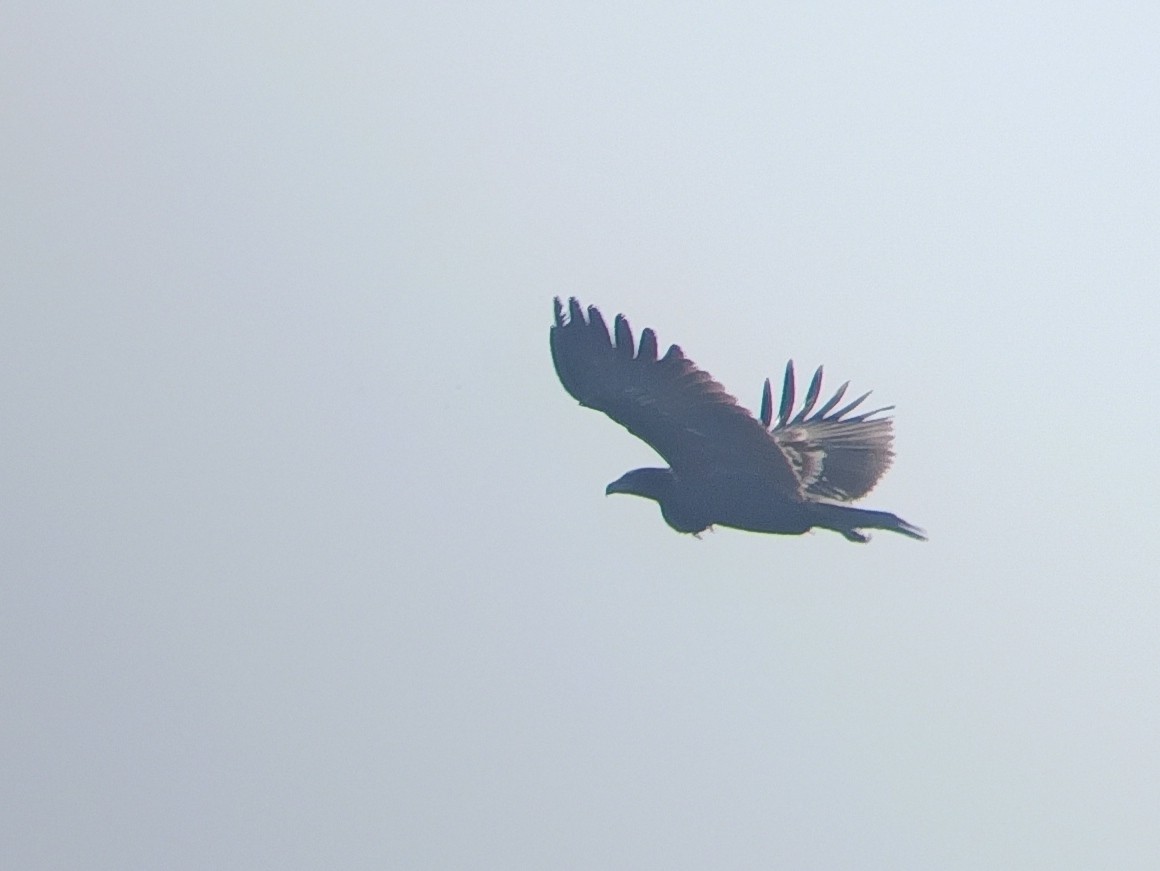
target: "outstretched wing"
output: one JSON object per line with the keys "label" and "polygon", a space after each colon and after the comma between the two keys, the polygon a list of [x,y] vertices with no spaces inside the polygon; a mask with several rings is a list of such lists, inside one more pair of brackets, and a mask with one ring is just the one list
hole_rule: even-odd
{"label": "outstretched wing", "polygon": [[794,415],[795,387],[794,367],[791,359],[786,366],[781,403],[777,421],[773,422],[772,393],[769,379],[765,381],[760,417],[793,465],[807,496],[852,501],[867,495],[891,465],[893,457],[892,444],[892,419],[873,417],[894,407],[889,406],[847,417],[869,396],[868,392],[834,412],[846,392],[849,382],[844,383],[822,407],[814,412],[820,394],[823,369],[819,367],[811,380],[802,408]]}
{"label": "outstretched wing", "polygon": [[619,314],[614,321],[615,342],[598,308],[590,306],[586,314],[575,297],[569,300],[567,316],[558,297],[555,301],[555,322],[550,335],[553,362],[564,388],[583,405],[603,412],[654,448],[679,475],[698,476],[719,472],[740,472],[762,480],[785,495],[800,499],[801,488],[793,467],[771,434],[709,375],[688,360],[675,344],[659,359],[656,335],[650,328],[642,332],[638,348],[627,320]]}

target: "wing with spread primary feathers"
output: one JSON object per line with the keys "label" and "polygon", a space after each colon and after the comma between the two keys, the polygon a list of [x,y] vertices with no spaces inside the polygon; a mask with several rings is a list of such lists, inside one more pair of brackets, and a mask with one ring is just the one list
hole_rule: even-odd
{"label": "wing with spread primary feathers", "polygon": [[870,492],[893,462],[891,418],[873,418],[877,414],[891,410],[890,406],[848,416],[869,396],[868,392],[834,412],[850,383],[844,383],[822,407],[813,412],[821,391],[822,367],[818,368],[811,381],[801,410],[794,414],[795,390],[793,360],[787,364],[777,422],[773,422],[772,393],[769,379],[765,382],[760,417],[791,462],[808,497],[849,501],[858,499]]}
{"label": "wing with spread primary feathers", "polygon": [[555,301],[555,324],[551,330],[551,350],[556,371],[565,389],[583,405],[601,411],[656,449],[678,476],[696,477],[717,471],[738,472],[769,482],[770,486],[789,498],[801,498],[802,488],[795,470],[775,434],[768,431],[708,374],[694,365],[675,344],[660,358],[655,332],[644,329],[638,347],[626,318],[618,314],[611,334],[598,308],[590,306],[586,315],[577,299],[570,299],[567,314],[558,297]]}

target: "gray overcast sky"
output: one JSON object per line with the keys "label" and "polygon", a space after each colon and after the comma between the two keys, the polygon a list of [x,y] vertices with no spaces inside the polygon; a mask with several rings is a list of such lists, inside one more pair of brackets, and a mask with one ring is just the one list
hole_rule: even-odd
{"label": "gray overcast sky", "polygon": [[[0,694],[0,864],[9,869],[510,868],[1065,869],[1160,867],[1160,557],[1156,398],[1160,200],[1160,12],[1149,3],[582,3],[8,3],[0,11],[0,446]],[[751,407],[788,356],[897,405],[897,464],[864,505],[892,510],[930,531],[927,545],[882,533],[862,547],[825,532],[789,539],[720,531],[699,542],[669,531],[651,503],[603,496],[605,483],[654,458],[647,447],[562,392],[547,354],[552,295],[577,295],[677,343]]]}

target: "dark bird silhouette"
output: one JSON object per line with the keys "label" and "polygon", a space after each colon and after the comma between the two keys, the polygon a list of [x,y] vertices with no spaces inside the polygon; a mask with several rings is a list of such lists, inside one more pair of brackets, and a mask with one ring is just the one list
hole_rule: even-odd
{"label": "dark bird silhouette", "polygon": [[770,381],[765,381],[759,419],[740,406],[724,388],[673,345],[660,357],[654,330],[645,328],[637,345],[627,319],[618,314],[611,333],[599,309],[590,305],[586,314],[575,297],[569,300],[567,313],[557,297],[550,343],[555,369],[566,391],[584,406],[601,411],[655,449],[670,467],[633,469],[606,488],[606,494],[627,493],[658,501],[664,520],[676,531],[696,534],[716,525],[763,533],[802,534],[815,527],[830,529],[857,543],[869,541],[862,529],[884,529],[925,541],[923,531],[891,513],[845,506],[868,493],[892,463],[892,423],[889,417],[876,417],[893,406],[855,414],[869,392],[839,408],[849,381],[815,411],[821,393],[822,367],[814,373],[801,408],[794,413],[795,381],[792,359],[786,367],[779,411],[774,421]]}

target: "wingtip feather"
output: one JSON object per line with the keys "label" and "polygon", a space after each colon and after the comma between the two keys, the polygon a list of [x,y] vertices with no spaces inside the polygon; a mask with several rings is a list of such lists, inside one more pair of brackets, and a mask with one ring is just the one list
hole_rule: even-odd
{"label": "wingtip feather", "polygon": [[760,420],[765,428],[769,429],[772,423],[772,392],[770,379],[766,378],[764,382],[763,390],[760,408]]}
{"label": "wingtip feather", "polygon": [[640,340],[640,348],[636,359],[646,362],[654,362],[657,360],[658,346],[656,335],[654,331],[650,328],[645,328],[642,332]]}
{"label": "wingtip feather", "polygon": [[633,359],[635,352],[635,340],[629,323],[623,314],[618,314],[614,320],[616,350],[619,356],[625,359]]}
{"label": "wingtip feather", "polygon": [[795,377],[793,361],[791,358],[787,363],[783,381],[782,397],[779,412],[778,427],[785,427],[789,421],[795,397]]}
{"label": "wingtip feather", "polygon": [[612,341],[608,327],[600,310],[595,305],[590,305],[587,310],[588,316],[588,323],[591,328],[597,331],[605,344],[611,345]]}
{"label": "wingtip feather", "polygon": [[821,388],[823,373],[823,367],[819,366],[812,377],[802,409],[795,417],[793,423],[798,424],[803,423],[815,405],[819,397]]}

